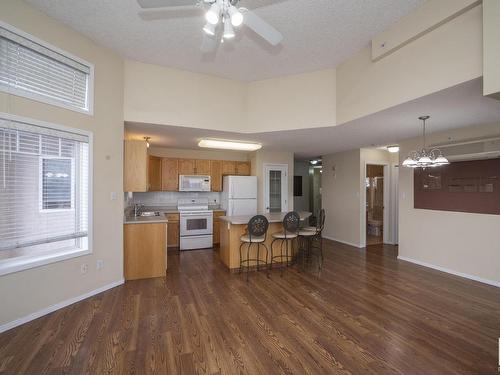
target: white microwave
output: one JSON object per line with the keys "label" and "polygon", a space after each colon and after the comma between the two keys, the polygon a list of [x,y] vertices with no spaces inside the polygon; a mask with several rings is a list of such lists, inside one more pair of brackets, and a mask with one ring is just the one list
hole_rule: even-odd
{"label": "white microwave", "polygon": [[211,191],[211,176],[195,175],[179,175],[179,191],[200,192]]}

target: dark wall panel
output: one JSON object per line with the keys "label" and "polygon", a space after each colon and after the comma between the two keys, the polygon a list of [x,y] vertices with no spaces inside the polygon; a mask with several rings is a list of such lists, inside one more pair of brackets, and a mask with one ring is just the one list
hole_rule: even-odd
{"label": "dark wall panel", "polygon": [[414,170],[414,208],[435,210],[490,214],[500,215],[500,159],[455,162],[441,167]]}

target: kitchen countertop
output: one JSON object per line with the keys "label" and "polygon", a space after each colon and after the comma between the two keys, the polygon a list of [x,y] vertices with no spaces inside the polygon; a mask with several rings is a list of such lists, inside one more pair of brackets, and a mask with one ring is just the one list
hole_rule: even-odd
{"label": "kitchen countertop", "polygon": [[[237,216],[221,216],[219,219],[235,225],[244,225],[248,224],[248,221],[255,215],[241,215]],[[281,222],[286,214],[286,212],[282,212],[280,213],[266,213],[262,214],[267,218],[270,223],[276,223]],[[310,217],[312,214],[311,212],[299,211],[298,213],[302,221]]]}
{"label": "kitchen countertop", "polygon": [[124,220],[124,224],[141,224],[162,223],[168,223],[168,219],[166,218],[164,214],[160,213],[160,216],[151,216],[141,217],[129,216],[125,216]]}
{"label": "kitchen countertop", "polygon": [[[178,214],[179,212],[176,206],[146,206],[141,210],[147,212],[152,211],[156,211],[160,212],[160,216],[140,217],[135,217],[132,215],[125,215],[124,220],[124,224],[134,224],[157,223],[167,223],[168,221],[165,214]],[[209,206],[209,210],[214,211],[226,211],[222,209],[217,205],[215,206]]]}

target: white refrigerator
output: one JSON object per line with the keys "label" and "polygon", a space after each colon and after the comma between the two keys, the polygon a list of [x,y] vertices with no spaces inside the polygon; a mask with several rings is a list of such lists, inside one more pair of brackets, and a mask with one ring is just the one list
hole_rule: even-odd
{"label": "white refrigerator", "polygon": [[221,195],[221,206],[226,212],[226,216],[251,215],[257,215],[257,176],[225,176],[223,179],[223,191]]}

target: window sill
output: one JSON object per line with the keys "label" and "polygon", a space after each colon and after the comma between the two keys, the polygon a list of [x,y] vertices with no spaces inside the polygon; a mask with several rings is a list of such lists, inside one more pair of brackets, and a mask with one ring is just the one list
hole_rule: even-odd
{"label": "window sill", "polygon": [[69,250],[65,250],[55,251],[49,254],[45,254],[38,256],[25,256],[2,260],[0,260],[0,276],[18,272],[33,268],[42,266],[57,262],[91,254],[93,252],[88,249],[73,249]]}

